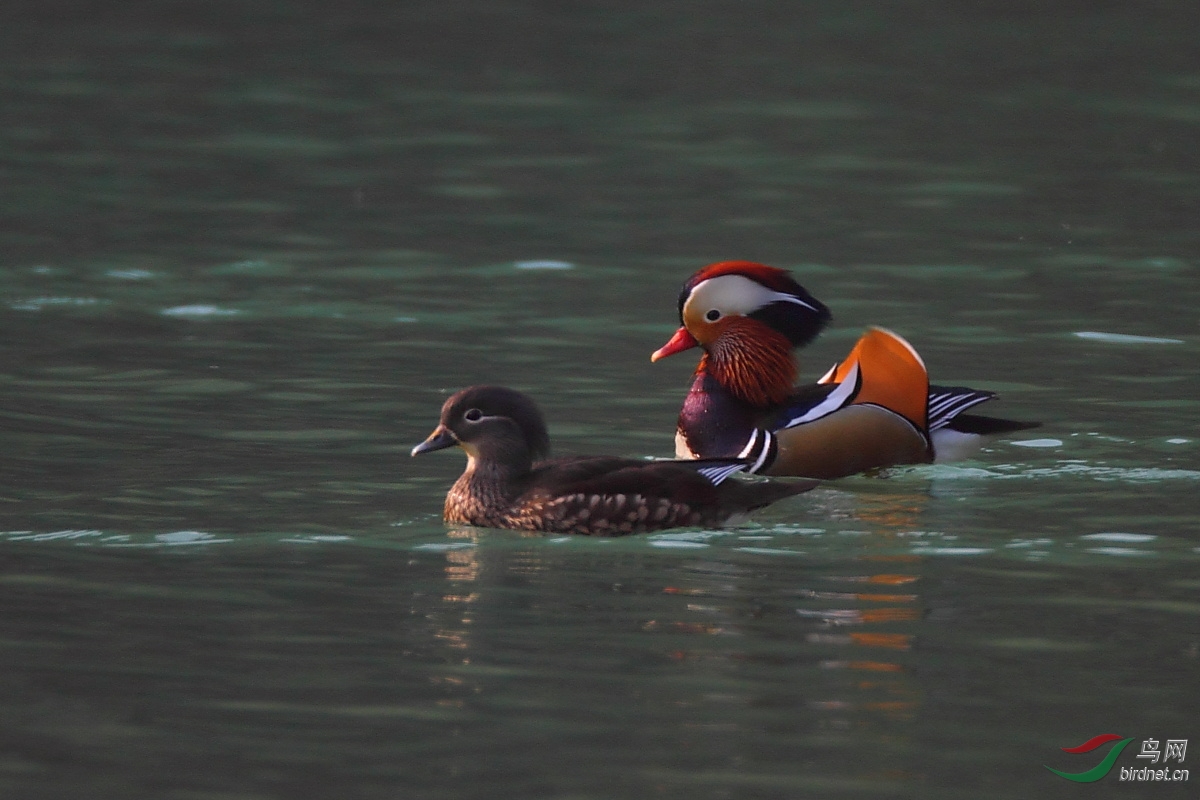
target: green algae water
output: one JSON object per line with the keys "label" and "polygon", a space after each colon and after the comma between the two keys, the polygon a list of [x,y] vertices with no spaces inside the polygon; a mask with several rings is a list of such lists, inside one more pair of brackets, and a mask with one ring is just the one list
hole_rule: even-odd
{"label": "green algae water", "polygon": [[[670,5],[287,4],[198,6],[49,4],[12,10],[1,31],[0,422],[6,456],[0,496],[0,795],[17,798],[929,798],[1194,797],[1197,780],[1132,785],[1145,741],[1200,739],[1200,374],[1199,185],[1193,151],[1200,105],[1190,5],[1081,8],[707,4],[703,12]],[[999,391],[985,413],[1044,422],[958,464],[912,467],[838,481],[766,509],[742,526],[597,540],[443,526],[440,502],[464,463],[457,450],[411,460],[448,394],[470,383],[503,383],[533,394],[547,415],[556,452],[667,456],[693,360],[648,361],[676,326],[676,292],[695,268],[732,257],[784,266],[835,312],[831,328],[801,355],[802,375],[814,381],[873,323],[903,333],[923,355],[935,382]],[[1082,787],[1051,772],[1086,773],[1109,752],[1064,753],[1105,732],[1132,739],[1107,775]]]}

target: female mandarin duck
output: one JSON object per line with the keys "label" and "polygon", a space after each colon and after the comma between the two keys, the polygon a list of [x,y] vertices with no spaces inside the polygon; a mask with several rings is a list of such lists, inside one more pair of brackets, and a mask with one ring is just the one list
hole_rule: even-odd
{"label": "female mandarin duck", "polygon": [[467,468],[447,494],[443,513],[446,522],[501,528],[614,536],[685,526],[721,526],[735,517],[815,487],[816,481],[742,483],[724,480],[747,465],[746,460],[725,458],[688,461],[651,461],[605,456],[578,456],[536,461],[549,453],[549,437],[540,411],[529,397],[514,390],[496,386],[472,386],[453,395],[443,405],[438,426],[427,439],[412,450],[412,456],[457,445],[468,454]]}
{"label": "female mandarin duck", "polygon": [[1040,425],[961,413],[995,396],[993,392],[930,385],[924,363],[908,341],[880,327],[868,330],[843,362],[834,366],[817,384],[794,387],[797,369],[792,349],[810,343],[830,319],[830,312],[783,270],[750,262],[733,261],[714,264],[698,271],[685,284],[679,298],[680,330],[650,358],[655,361],[699,345],[704,351],[679,417],[675,450],[678,458],[740,457],[751,461],[750,472],[832,479],[891,465],[955,460],[971,454],[986,437]]}

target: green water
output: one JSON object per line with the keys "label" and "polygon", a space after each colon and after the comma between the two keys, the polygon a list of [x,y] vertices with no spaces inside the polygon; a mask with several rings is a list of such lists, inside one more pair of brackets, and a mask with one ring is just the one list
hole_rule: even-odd
{"label": "green water", "polygon": [[[975,798],[1195,796],[1194,784],[1069,783],[1042,766],[1083,773],[1108,752],[1062,753],[1102,732],[1134,739],[1116,765],[1140,769],[1142,740],[1200,738],[1200,431],[1197,121],[1200,110],[1193,9],[1185,3],[1047,10],[1035,5],[837,4],[438,4],[70,5],[15,6],[0,29],[0,423],[5,451],[0,526],[0,794],[16,798]],[[702,264],[745,257],[787,267],[835,313],[833,326],[801,356],[805,377],[816,378],[872,323],[904,333],[923,354],[935,381],[1000,391],[991,412],[1045,425],[992,445],[972,461],[832,482],[728,530],[683,530],[607,542],[444,527],[440,500],[463,464],[457,451],[410,460],[447,394],[470,383],[501,382],[533,393],[546,411],[557,452],[667,456],[693,360],[648,361],[674,329],[678,285]]]}

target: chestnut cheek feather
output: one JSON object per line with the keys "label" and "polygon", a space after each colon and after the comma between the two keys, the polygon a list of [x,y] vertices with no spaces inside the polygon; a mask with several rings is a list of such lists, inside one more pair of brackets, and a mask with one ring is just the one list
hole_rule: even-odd
{"label": "chestnut cheek feather", "polygon": [[706,364],[716,379],[736,396],[757,407],[769,407],[783,402],[792,391],[797,372],[790,342],[783,336],[750,320],[743,319],[737,324],[730,324],[710,349],[712,356]]}

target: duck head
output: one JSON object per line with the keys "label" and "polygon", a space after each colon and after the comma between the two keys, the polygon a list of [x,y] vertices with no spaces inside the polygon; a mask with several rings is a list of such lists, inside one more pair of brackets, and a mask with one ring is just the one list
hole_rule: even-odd
{"label": "duck head", "polygon": [[782,269],[746,261],[728,261],[710,265],[693,274],[682,288],[678,303],[681,327],[664,346],[651,355],[652,362],[697,346],[705,351],[697,372],[707,371],[736,396],[752,405],[764,407],[782,402],[792,390],[798,369],[791,351],[812,341],[831,318],[829,310]]}
{"label": "duck head", "polygon": [[510,466],[519,469],[528,469],[532,462],[549,455],[550,444],[545,422],[536,404],[528,396],[509,388],[497,386],[472,386],[455,393],[443,403],[438,425],[425,441],[413,448],[410,454],[414,456],[458,445],[466,452],[473,465],[477,460]]}

